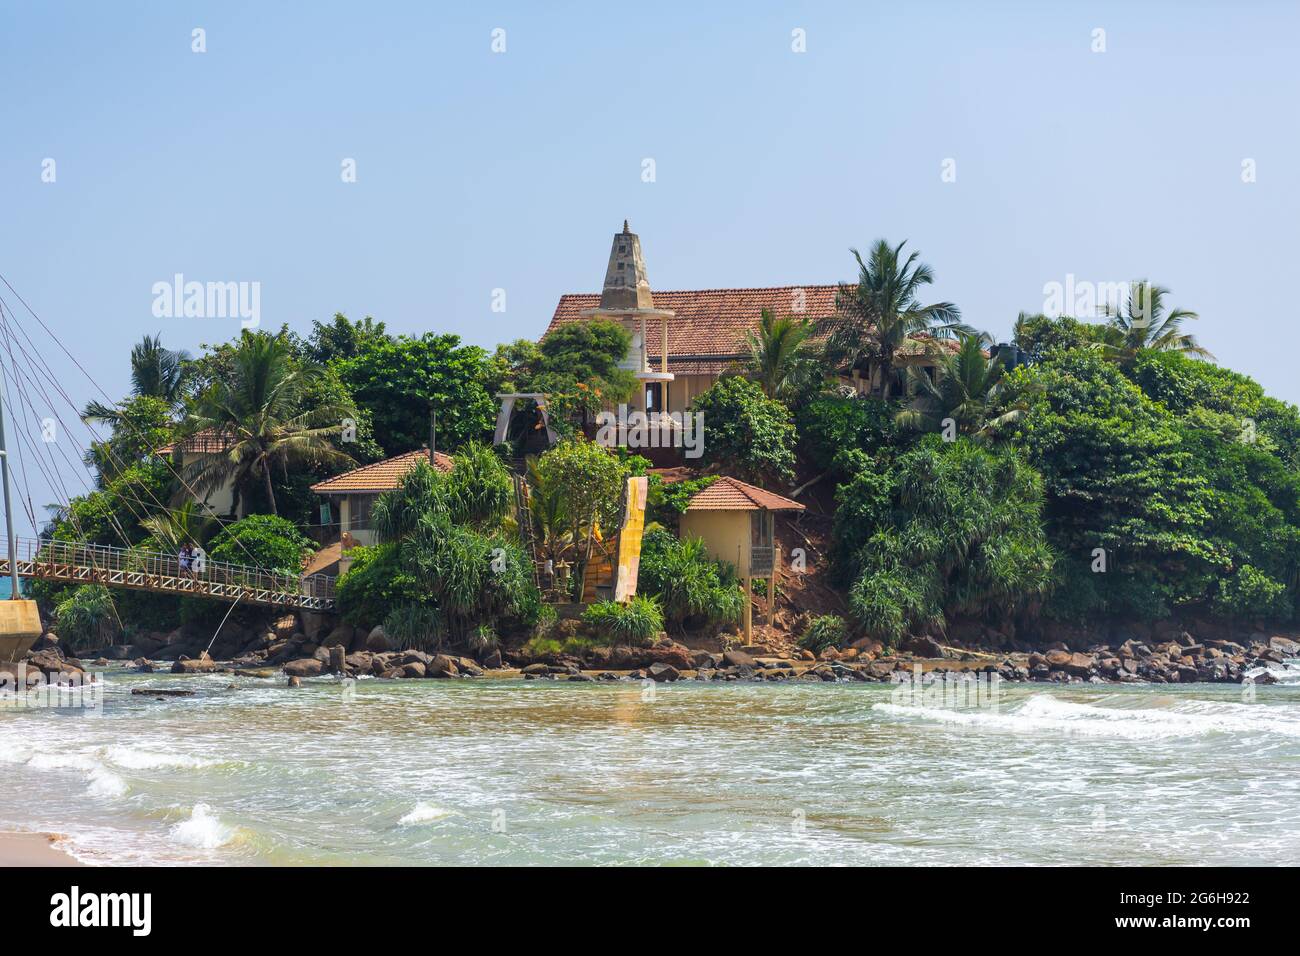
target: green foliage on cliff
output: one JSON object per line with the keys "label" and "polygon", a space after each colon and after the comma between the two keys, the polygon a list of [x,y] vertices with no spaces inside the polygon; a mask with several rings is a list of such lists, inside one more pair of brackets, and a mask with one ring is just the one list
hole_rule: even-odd
{"label": "green foliage on cliff", "polygon": [[701,466],[718,465],[728,473],[749,481],[788,482],[794,475],[796,431],[790,411],[779,401],[767,397],[758,383],[739,376],[727,376],[692,400],[692,410],[703,414],[704,437]]}

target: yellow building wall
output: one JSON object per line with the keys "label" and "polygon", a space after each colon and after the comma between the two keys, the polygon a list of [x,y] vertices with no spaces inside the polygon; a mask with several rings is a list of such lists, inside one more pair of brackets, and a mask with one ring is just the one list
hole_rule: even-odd
{"label": "yellow building wall", "polygon": [[749,576],[751,534],[750,511],[689,511],[682,514],[679,523],[680,539],[702,538],[709,555],[717,560],[729,562],[735,567],[738,575],[743,578]]}

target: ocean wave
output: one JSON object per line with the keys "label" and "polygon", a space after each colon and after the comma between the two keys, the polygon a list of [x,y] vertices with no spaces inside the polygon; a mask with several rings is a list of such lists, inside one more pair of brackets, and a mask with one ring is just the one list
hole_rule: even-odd
{"label": "ocean wave", "polygon": [[1072,702],[1040,693],[1022,703],[996,710],[988,709],[949,710],[943,708],[882,703],[873,705],[873,710],[892,717],[992,730],[1050,732],[1139,740],[1208,735],[1212,733],[1263,733],[1300,738],[1300,717],[1265,705],[1202,701],[1184,701],[1167,708],[1112,707]]}
{"label": "ocean wave", "polygon": [[193,807],[189,818],[171,827],[170,834],[175,841],[184,845],[200,849],[216,849],[231,843],[237,836],[237,829],[223,822],[212,813],[211,809],[207,804],[199,803]]}
{"label": "ocean wave", "polygon": [[115,745],[104,748],[103,752],[108,761],[122,768],[130,770],[145,770],[169,768],[187,768],[191,769],[211,766],[214,761],[183,754],[171,754],[147,750],[121,745]]}
{"label": "ocean wave", "polygon": [[399,819],[399,825],[407,826],[421,824],[436,821],[452,815],[452,811],[424,802],[420,802],[409,812]]}

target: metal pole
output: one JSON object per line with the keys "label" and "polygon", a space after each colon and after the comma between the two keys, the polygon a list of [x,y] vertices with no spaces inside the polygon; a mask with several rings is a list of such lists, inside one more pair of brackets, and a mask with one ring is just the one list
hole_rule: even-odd
{"label": "metal pole", "polygon": [[5,512],[11,583],[11,600],[20,600],[18,568],[18,559],[13,522],[10,487],[9,460],[5,440],[5,424],[4,405],[5,383],[3,367],[0,365],[0,473],[3,485],[3,500]]}

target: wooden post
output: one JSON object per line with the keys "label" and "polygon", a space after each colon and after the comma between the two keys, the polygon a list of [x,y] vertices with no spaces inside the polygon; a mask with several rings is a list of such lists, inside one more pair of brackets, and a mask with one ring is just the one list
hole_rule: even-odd
{"label": "wooden post", "polygon": [[767,592],[768,608],[767,623],[770,628],[774,625],[775,607],[775,594],[776,576],[779,565],[779,550],[773,543],[773,556],[772,569],[768,579],[768,587]]}
{"label": "wooden post", "polygon": [[743,580],[744,591],[743,620],[743,626],[744,638],[747,645],[753,643],[752,630],[752,578],[747,574]]}

